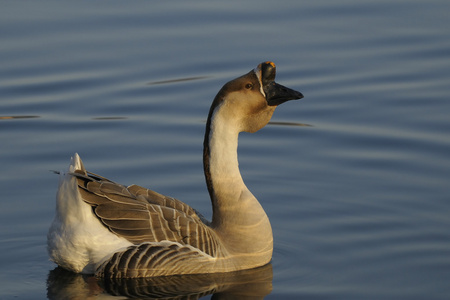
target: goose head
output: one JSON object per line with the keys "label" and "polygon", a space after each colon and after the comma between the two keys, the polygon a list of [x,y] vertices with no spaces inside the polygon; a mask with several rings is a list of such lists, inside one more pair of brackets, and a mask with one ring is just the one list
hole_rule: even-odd
{"label": "goose head", "polygon": [[224,85],[215,98],[211,107],[208,120],[211,121],[214,115],[220,112],[220,116],[226,120],[227,124],[236,128],[237,131],[255,132],[262,128],[269,122],[276,107],[284,102],[304,98],[301,93],[281,85],[275,82],[276,70],[276,65],[272,62],[268,61],[260,64],[248,73],[229,82]]}

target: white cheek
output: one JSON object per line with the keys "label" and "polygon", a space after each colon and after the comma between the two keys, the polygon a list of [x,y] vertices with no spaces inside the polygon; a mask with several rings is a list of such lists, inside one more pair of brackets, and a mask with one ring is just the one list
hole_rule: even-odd
{"label": "white cheek", "polygon": [[263,96],[266,97],[266,96],[264,92],[261,84],[260,85],[260,91]]}
{"label": "white cheek", "polygon": [[266,96],[263,89],[262,85],[261,76],[261,71],[258,67],[253,70],[257,77],[260,85],[260,92],[264,97],[265,99],[266,97]]}

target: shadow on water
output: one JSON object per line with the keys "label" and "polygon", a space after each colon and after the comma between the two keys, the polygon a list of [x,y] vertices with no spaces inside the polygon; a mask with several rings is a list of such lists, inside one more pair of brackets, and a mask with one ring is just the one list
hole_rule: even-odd
{"label": "shadow on water", "polygon": [[[41,116],[25,115],[17,115],[15,116],[0,116],[0,120],[5,120],[20,119],[24,119],[41,118]],[[123,120],[128,119],[128,117],[118,116],[108,116],[104,117],[93,117],[92,120],[101,120],[99,121],[106,120]]]}
{"label": "shadow on water", "polygon": [[308,127],[313,127],[313,125],[303,123],[291,122],[283,122],[275,121],[271,121],[267,124],[269,125],[282,126],[291,126]]}
{"label": "shadow on water", "polygon": [[26,115],[17,115],[15,116],[0,116],[0,120],[18,119],[23,119],[36,118],[40,118],[40,116]]}
{"label": "shadow on water", "polygon": [[109,116],[107,117],[95,117],[91,119],[94,120],[100,120],[98,121],[107,120],[125,120],[129,118],[127,117],[113,116]]}
{"label": "shadow on water", "polygon": [[272,264],[260,268],[228,273],[172,276],[162,277],[129,279],[98,279],[93,276],[82,275],[70,272],[58,267],[49,272],[47,283],[47,299],[104,299],[108,297],[125,297],[125,299],[196,299],[213,294],[212,299],[262,299],[272,291],[272,281],[273,277]]}
{"label": "shadow on water", "polygon": [[209,76],[197,76],[193,77],[180,78],[165,80],[150,82],[149,81],[148,85],[155,85],[166,84],[182,82],[188,81],[199,80],[209,78]]}

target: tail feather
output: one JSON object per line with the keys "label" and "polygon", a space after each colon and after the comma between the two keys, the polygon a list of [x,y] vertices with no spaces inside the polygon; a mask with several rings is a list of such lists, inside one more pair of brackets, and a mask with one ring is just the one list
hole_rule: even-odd
{"label": "tail feather", "polygon": [[69,168],[69,173],[73,173],[78,170],[83,171],[81,172],[86,173],[86,170],[80,157],[78,154],[79,153],[75,153],[73,157],[71,158],[71,162]]}
{"label": "tail feather", "polygon": [[88,177],[88,173],[85,168],[78,154],[76,152],[71,160],[68,170],[59,172],[59,186],[56,199],[56,215],[47,235],[48,239],[48,250],[51,260],[64,268],[75,272],[94,273],[97,263],[106,257],[120,249],[130,246],[132,243],[111,233],[99,220],[93,213],[91,205],[84,201],[77,182],[77,178],[81,176]]}

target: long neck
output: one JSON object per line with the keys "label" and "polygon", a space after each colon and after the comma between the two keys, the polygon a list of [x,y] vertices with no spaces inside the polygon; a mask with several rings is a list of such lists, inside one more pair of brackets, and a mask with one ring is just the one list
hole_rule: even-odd
{"label": "long neck", "polygon": [[208,119],[204,143],[204,166],[205,176],[213,207],[212,225],[221,236],[226,237],[227,243],[232,251],[243,253],[244,252],[271,254],[272,248],[272,232],[268,218],[258,201],[248,189],[244,183],[239,170],[237,153],[239,129],[235,122],[223,111],[219,110],[211,113]]}
{"label": "long neck", "polygon": [[226,218],[223,214],[226,207],[234,206],[238,205],[238,198],[241,193],[248,190],[244,183],[239,170],[237,152],[239,131],[225,120],[220,113],[216,113],[209,118],[205,135],[204,146],[204,169],[208,190],[211,198],[213,210],[213,226],[218,226]]}

